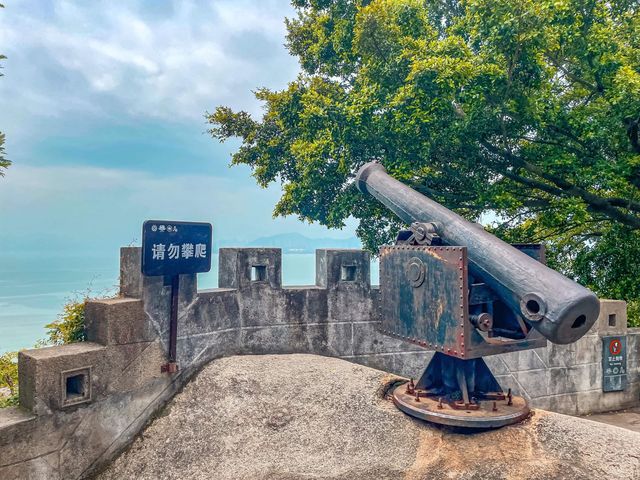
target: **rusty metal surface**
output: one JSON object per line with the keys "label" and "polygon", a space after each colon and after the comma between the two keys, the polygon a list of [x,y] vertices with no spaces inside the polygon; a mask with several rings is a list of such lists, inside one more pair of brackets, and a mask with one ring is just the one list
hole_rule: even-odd
{"label": "rusty metal surface", "polygon": [[399,245],[380,248],[380,279],[381,289],[380,316],[382,332],[422,346],[454,356],[465,357],[465,333],[469,328],[467,317],[467,274],[466,251],[465,247],[417,246]]}
{"label": "rusty metal surface", "polygon": [[441,397],[421,396],[416,397],[415,391],[411,393],[407,393],[407,386],[403,384],[396,387],[393,392],[392,397],[394,404],[402,411],[414,417],[439,424],[458,427],[475,428],[496,428],[520,422],[529,415],[530,409],[525,399],[515,396],[511,396],[511,406],[507,397],[478,401],[473,408],[462,408],[458,405],[454,407],[453,402],[444,401]]}
{"label": "rusty metal surface", "polygon": [[[484,356],[546,346],[546,340],[539,332],[530,328],[524,338],[517,339],[492,336],[494,332],[486,332],[487,322],[482,322],[480,328],[473,324],[469,314],[469,305],[479,305],[498,301],[485,284],[475,284],[470,294],[468,287],[468,261],[465,247],[441,246],[421,246],[400,245],[380,247],[380,284],[381,300],[379,306],[380,332],[437,352],[460,358],[470,359]],[[501,325],[503,315],[497,317],[497,326]],[[491,326],[496,323],[492,315]],[[479,312],[473,315],[483,315]]]}
{"label": "rusty metal surface", "polygon": [[543,259],[541,251],[522,252],[460,216],[388,175],[383,166],[371,161],[359,170],[356,180],[359,189],[372,195],[407,223],[421,222],[435,224],[435,231],[445,245],[464,245],[468,250],[471,261],[469,268],[474,278],[488,285],[504,305],[517,315],[525,318],[539,332],[554,343],[564,344],[576,341],[588,331],[596,320],[599,312],[599,301],[592,292],[568,278],[542,264],[536,258]]}

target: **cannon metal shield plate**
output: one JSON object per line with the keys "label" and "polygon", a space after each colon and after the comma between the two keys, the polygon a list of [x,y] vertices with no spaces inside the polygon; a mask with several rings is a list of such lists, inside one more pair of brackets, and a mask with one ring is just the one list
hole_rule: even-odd
{"label": "cannon metal shield plate", "polygon": [[467,264],[465,247],[435,246],[399,246],[384,246],[380,250],[380,290],[381,294],[380,311],[381,328],[382,332],[437,351],[464,358],[467,309]]}

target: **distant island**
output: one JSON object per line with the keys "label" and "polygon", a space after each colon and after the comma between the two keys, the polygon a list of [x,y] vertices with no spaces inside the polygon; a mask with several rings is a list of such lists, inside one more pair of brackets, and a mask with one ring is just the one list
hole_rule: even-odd
{"label": "distant island", "polygon": [[358,249],[362,248],[362,244],[358,238],[352,237],[344,239],[326,238],[310,238],[298,233],[287,233],[285,234],[279,234],[271,236],[260,237],[247,243],[245,246],[254,247],[274,247],[281,248],[283,253],[292,254],[314,253],[316,249],[329,248]]}

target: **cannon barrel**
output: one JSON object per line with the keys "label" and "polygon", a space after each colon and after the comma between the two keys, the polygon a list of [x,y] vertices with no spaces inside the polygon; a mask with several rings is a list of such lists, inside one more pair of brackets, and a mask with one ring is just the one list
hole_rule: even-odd
{"label": "cannon barrel", "polygon": [[417,192],[408,186],[388,175],[385,168],[377,162],[370,162],[361,167],[355,180],[360,191],[369,193],[407,223],[420,222],[430,222],[434,224],[436,232],[445,244],[466,246],[470,263],[469,268],[471,274],[491,287],[499,298],[515,312],[519,314],[552,343],[565,344],[576,341],[586,333],[597,319],[599,312],[599,300],[591,291],[548,267],[484,230],[480,225],[472,223],[431,199]]}

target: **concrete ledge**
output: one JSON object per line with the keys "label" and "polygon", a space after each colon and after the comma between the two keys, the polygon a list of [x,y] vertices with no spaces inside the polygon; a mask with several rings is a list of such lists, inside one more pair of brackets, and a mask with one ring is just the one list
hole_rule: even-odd
{"label": "concrete ledge", "polygon": [[19,407],[8,407],[0,409],[0,429],[4,429],[10,427],[34,420],[36,416],[29,412]]}
{"label": "concrete ledge", "polygon": [[90,342],[94,342],[104,345],[117,345],[153,341],[157,335],[144,311],[142,301],[137,299],[123,298],[92,300],[87,302],[85,312],[85,318],[87,338]]}
{"label": "concrete ledge", "polygon": [[21,351],[18,359],[20,405],[38,414],[43,414],[84,403],[91,402],[105,393],[107,382],[106,347],[88,341],[74,344]]}

